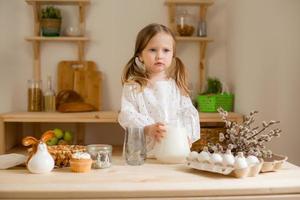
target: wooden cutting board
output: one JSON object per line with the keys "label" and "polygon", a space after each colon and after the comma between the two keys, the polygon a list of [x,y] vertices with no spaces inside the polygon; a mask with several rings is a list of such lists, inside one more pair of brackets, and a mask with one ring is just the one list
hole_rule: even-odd
{"label": "wooden cutting board", "polygon": [[95,62],[91,61],[62,61],[58,63],[57,78],[57,91],[66,90],[73,90],[80,94],[83,98],[85,103],[89,103],[99,110],[100,110],[102,105],[101,85],[102,85],[101,72],[97,70],[97,66]]}

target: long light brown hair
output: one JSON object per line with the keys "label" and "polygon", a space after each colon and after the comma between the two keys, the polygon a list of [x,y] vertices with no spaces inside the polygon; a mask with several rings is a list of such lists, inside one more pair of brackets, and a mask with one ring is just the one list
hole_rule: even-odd
{"label": "long light brown hair", "polygon": [[121,81],[122,79],[122,84],[131,82],[135,82],[139,84],[142,89],[146,87],[149,80],[149,74],[144,70],[139,67],[135,62],[135,58],[139,56],[146,47],[150,40],[157,34],[163,32],[169,34],[173,39],[173,60],[171,65],[167,71],[167,77],[175,79],[176,84],[180,90],[183,95],[189,95],[189,90],[187,86],[187,75],[186,68],[181,60],[177,57],[175,52],[176,48],[175,36],[171,30],[165,26],[160,24],[155,24],[150,24],[143,28],[138,34],[136,39],[134,55],[128,62],[125,67],[122,74]]}

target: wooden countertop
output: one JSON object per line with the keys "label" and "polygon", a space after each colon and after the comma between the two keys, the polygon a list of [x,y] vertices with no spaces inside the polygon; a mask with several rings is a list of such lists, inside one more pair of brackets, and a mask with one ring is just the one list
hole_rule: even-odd
{"label": "wooden countertop", "polygon": [[31,174],[24,168],[19,167],[7,170],[0,170],[0,199],[7,198],[30,198],[28,199],[39,198],[51,199],[60,198],[70,199],[81,198],[88,198],[109,199],[120,198],[124,199],[131,198],[146,198],[157,199],[162,198],[169,199],[173,198],[188,199],[207,199],[207,197],[215,199],[269,199],[275,198],[284,199],[300,199],[300,168],[287,162],[283,168],[277,172],[259,174],[258,176],[241,179],[189,169],[183,165],[167,165],[159,164],[154,160],[147,160],[146,164],[139,166],[131,166],[125,165],[123,160],[118,156],[113,158],[113,166],[109,168],[93,170],[88,173],[72,173],[69,168],[57,169],[48,174]]}

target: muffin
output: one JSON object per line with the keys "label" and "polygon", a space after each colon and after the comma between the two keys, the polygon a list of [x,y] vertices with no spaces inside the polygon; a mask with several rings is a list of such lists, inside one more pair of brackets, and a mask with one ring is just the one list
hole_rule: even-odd
{"label": "muffin", "polygon": [[71,170],[74,172],[87,172],[91,170],[92,161],[91,157],[88,153],[84,152],[78,152],[74,154],[73,154],[71,159],[70,162]]}

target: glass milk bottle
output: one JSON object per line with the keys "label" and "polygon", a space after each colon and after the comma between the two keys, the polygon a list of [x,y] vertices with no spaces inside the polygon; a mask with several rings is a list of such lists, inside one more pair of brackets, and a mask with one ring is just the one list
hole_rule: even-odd
{"label": "glass milk bottle", "polygon": [[56,104],[55,101],[55,93],[53,89],[52,88],[52,83],[51,76],[48,76],[47,81],[47,88],[44,94],[44,107],[46,112],[55,112],[56,109],[55,104]]}
{"label": "glass milk bottle", "polygon": [[175,120],[171,120],[167,123],[166,127],[167,129],[165,136],[161,139],[160,143],[157,144],[155,154],[157,160],[163,163],[167,163],[172,164],[181,163],[185,162],[187,156],[189,155],[190,151],[189,144],[187,136],[187,132],[181,121],[182,120],[176,119]]}

